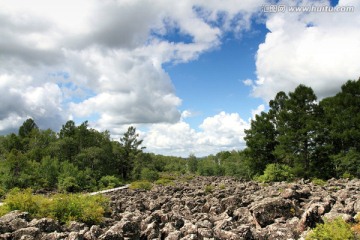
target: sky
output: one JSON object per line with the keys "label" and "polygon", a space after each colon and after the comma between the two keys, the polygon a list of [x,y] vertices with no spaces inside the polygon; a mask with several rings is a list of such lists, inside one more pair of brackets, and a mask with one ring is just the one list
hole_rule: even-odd
{"label": "sky", "polygon": [[204,156],[222,151],[241,150],[246,146],[244,129],[248,129],[255,115],[268,109],[268,103],[279,91],[292,92],[300,83],[312,87],[319,99],[336,94],[343,83],[350,79],[355,80],[360,77],[360,1],[354,0],[185,0],[178,1],[160,0],[34,0],[30,1],[14,0],[0,0],[0,134],[16,133],[19,127],[27,118],[33,118],[41,130],[49,128],[58,131],[69,119],[79,124],[87,120],[90,127],[100,131],[109,130],[113,140],[118,140],[131,124],[136,127],[147,151],[159,154],[185,157],[189,155]]}

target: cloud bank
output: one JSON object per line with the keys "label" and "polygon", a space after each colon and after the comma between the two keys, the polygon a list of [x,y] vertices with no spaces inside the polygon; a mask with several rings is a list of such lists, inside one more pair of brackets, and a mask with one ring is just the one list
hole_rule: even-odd
{"label": "cloud bank", "polygon": [[[169,2],[164,0],[60,0],[47,1],[43,0],[24,1],[16,0],[3,0],[0,4],[0,87],[0,134],[16,131],[27,118],[32,117],[41,128],[59,129],[68,119],[89,120],[92,127],[101,130],[107,129],[115,136],[124,132],[124,126],[131,124],[148,129],[142,135],[148,150],[171,155],[186,155],[193,153],[204,155],[222,150],[240,149],[244,146],[243,131],[249,124],[237,113],[221,112],[214,116],[207,116],[197,130],[187,123],[186,117],[192,117],[188,110],[181,113],[179,109],[183,100],[177,96],[171,78],[162,67],[164,63],[176,64],[194,61],[202,54],[220,47],[227,33],[238,35],[251,28],[253,20],[264,21],[269,32],[256,53],[256,80],[244,80],[246,86],[252,86],[252,95],[268,101],[280,90],[291,91],[300,83],[311,86],[321,98],[337,92],[344,80],[359,78],[360,66],[357,62],[360,56],[360,3],[355,0],[340,0],[338,4],[355,6],[355,13],[340,13],[288,12],[273,14],[261,13],[262,6],[273,2],[264,0],[229,0],[225,1],[207,0],[186,0]],[[281,1],[277,4],[293,5],[330,4],[323,1]],[[266,108],[262,105],[252,112],[253,116]],[[175,35],[170,41],[168,35]]]}
{"label": "cloud bank", "polygon": [[[267,15],[266,26],[269,31],[266,36],[265,42],[260,45],[256,57],[257,79],[254,84],[253,95],[256,97],[260,97],[268,101],[275,97],[276,93],[280,91],[292,91],[298,84],[304,84],[313,88],[319,98],[321,98],[333,95],[339,91],[342,84],[349,79],[358,79],[360,75],[360,66],[357,60],[360,56],[360,13],[360,2],[352,0],[340,0],[337,6],[349,6],[354,7],[354,12],[292,12],[286,11],[282,13]],[[298,1],[298,6],[322,6],[329,5],[328,1]],[[297,4],[293,1],[281,1],[278,3],[287,6],[293,6]]]}

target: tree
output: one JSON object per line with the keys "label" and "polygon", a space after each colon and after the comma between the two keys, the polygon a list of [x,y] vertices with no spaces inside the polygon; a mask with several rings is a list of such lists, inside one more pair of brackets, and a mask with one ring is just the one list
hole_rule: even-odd
{"label": "tree", "polygon": [[20,137],[24,138],[29,136],[33,130],[38,130],[38,126],[36,124],[33,119],[30,118],[26,120],[21,127],[20,127],[18,132]]}
{"label": "tree", "polygon": [[142,152],[142,150],[146,147],[140,147],[141,143],[142,145],[143,140],[138,140],[139,135],[140,134],[136,133],[136,128],[132,126],[130,126],[127,131],[120,140],[120,146],[122,147],[120,151],[119,171],[123,179],[128,179],[130,173],[131,173],[134,166],[134,162],[136,155]]}
{"label": "tree", "polygon": [[293,167],[299,176],[305,177],[309,176],[313,166],[319,166],[315,161],[321,161],[324,159],[316,159],[320,155],[317,151],[318,147],[322,145],[320,141],[322,135],[321,132],[323,115],[323,111],[316,102],[317,98],[312,89],[303,85],[299,85],[294,92],[289,92],[289,98],[284,103],[284,107],[276,114],[277,122],[277,129],[278,135],[276,139],[278,143],[275,148],[274,154],[281,162]]}
{"label": "tree", "polygon": [[264,171],[267,164],[274,163],[276,160],[273,152],[277,144],[276,137],[276,131],[275,126],[272,122],[272,118],[270,114],[263,112],[259,115],[256,115],[255,119],[251,121],[251,126],[249,130],[245,130],[245,140],[247,145],[247,149],[246,154],[252,161],[248,162],[252,175],[260,174]]}
{"label": "tree", "polygon": [[190,173],[195,173],[197,170],[198,161],[195,155],[194,154],[190,154],[189,158],[188,159],[188,168]]}
{"label": "tree", "polygon": [[360,152],[360,79],[356,81],[347,81],[341,88],[341,92],[332,97],[321,100],[320,104],[324,109],[329,130],[330,139],[329,140],[329,144],[333,146],[333,154],[337,154],[341,152],[348,152],[350,149],[354,149]]}

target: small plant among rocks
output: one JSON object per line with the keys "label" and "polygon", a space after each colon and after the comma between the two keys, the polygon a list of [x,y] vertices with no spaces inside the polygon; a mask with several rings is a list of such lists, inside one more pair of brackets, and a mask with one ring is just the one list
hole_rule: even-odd
{"label": "small plant among rocks", "polygon": [[212,185],[206,185],[205,188],[205,190],[204,190],[206,194],[212,193],[214,190],[214,186]]}
{"label": "small plant among rocks", "polygon": [[147,190],[151,190],[152,186],[152,183],[148,181],[134,181],[136,182],[132,182],[130,186],[130,189],[136,189]]}
{"label": "small plant among rocks", "polygon": [[320,239],[333,240],[354,240],[358,239],[353,231],[351,231],[351,226],[350,224],[345,222],[341,217],[340,217],[330,221],[326,220],[325,220],[324,224],[319,224],[306,236],[306,240],[316,240]]}
{"label": "small plant among rocks", "polygon": [[312,178],[312,183],[319,186],[324,186],[326,183],[327,182],[321,179],[315,178],[313,180]]}

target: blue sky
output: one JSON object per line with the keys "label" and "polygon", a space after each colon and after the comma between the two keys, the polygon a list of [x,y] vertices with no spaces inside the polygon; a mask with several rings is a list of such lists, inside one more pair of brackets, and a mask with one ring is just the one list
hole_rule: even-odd
{"label": "blue sky", "polygon": [[[280,91],[292,91],[298,84],[304,84],[312,87],[320,99],[335,94],[347,79],[358,79],[360,72],[358,61],[360,54],[360,0],[278,0],[184,0],[170,3],[166,0],[55,0],[51,1],[41,0],[24,1],[18,0],[0,0],[0,23],[2,27],[0,34],[0,134],[15,132],[24,121],[31,116],[42,129],[51,128],[57,132],[66,121],[73,120],[79,125],[87,119],[91,127],[100,131],[109,130],[113,139],[119,139],[131,124],[137,128],[148,151],[166,155],[187,156],[191,154],[202,156],[226,150],[240,150],[245,147],[244,130],[248,128],[254,115],[267,110],[267,103]],[[329,10],[320,10],[325,6],[334,6]]]}
{"label": "blue sky", "polygon": [[256,74],[255,57],[259,44],[264,41],[267,30],[264,23],[260,25],[252,21],[252,28],[244,33],[240,36],[235,36],[232,34],[223,37],[224,39],[222,45],[211,51],[204,53],[195,61],[184,64],[168,64],[163,67],[170,75],[176,90],[177,95],[184,100],[180,108],[182,111],[190,109],[196,115],[187,121],[194,127],[198,127],[205,116],[213,116],[221,111],[232,112],[239,112],[242,117],[246,119],[251,117],[251,111],[248,109],[254,109],[264,102],[259,98],[254,98],[250,96],[251,88],[243,84],[243,79],[256,79]]}

